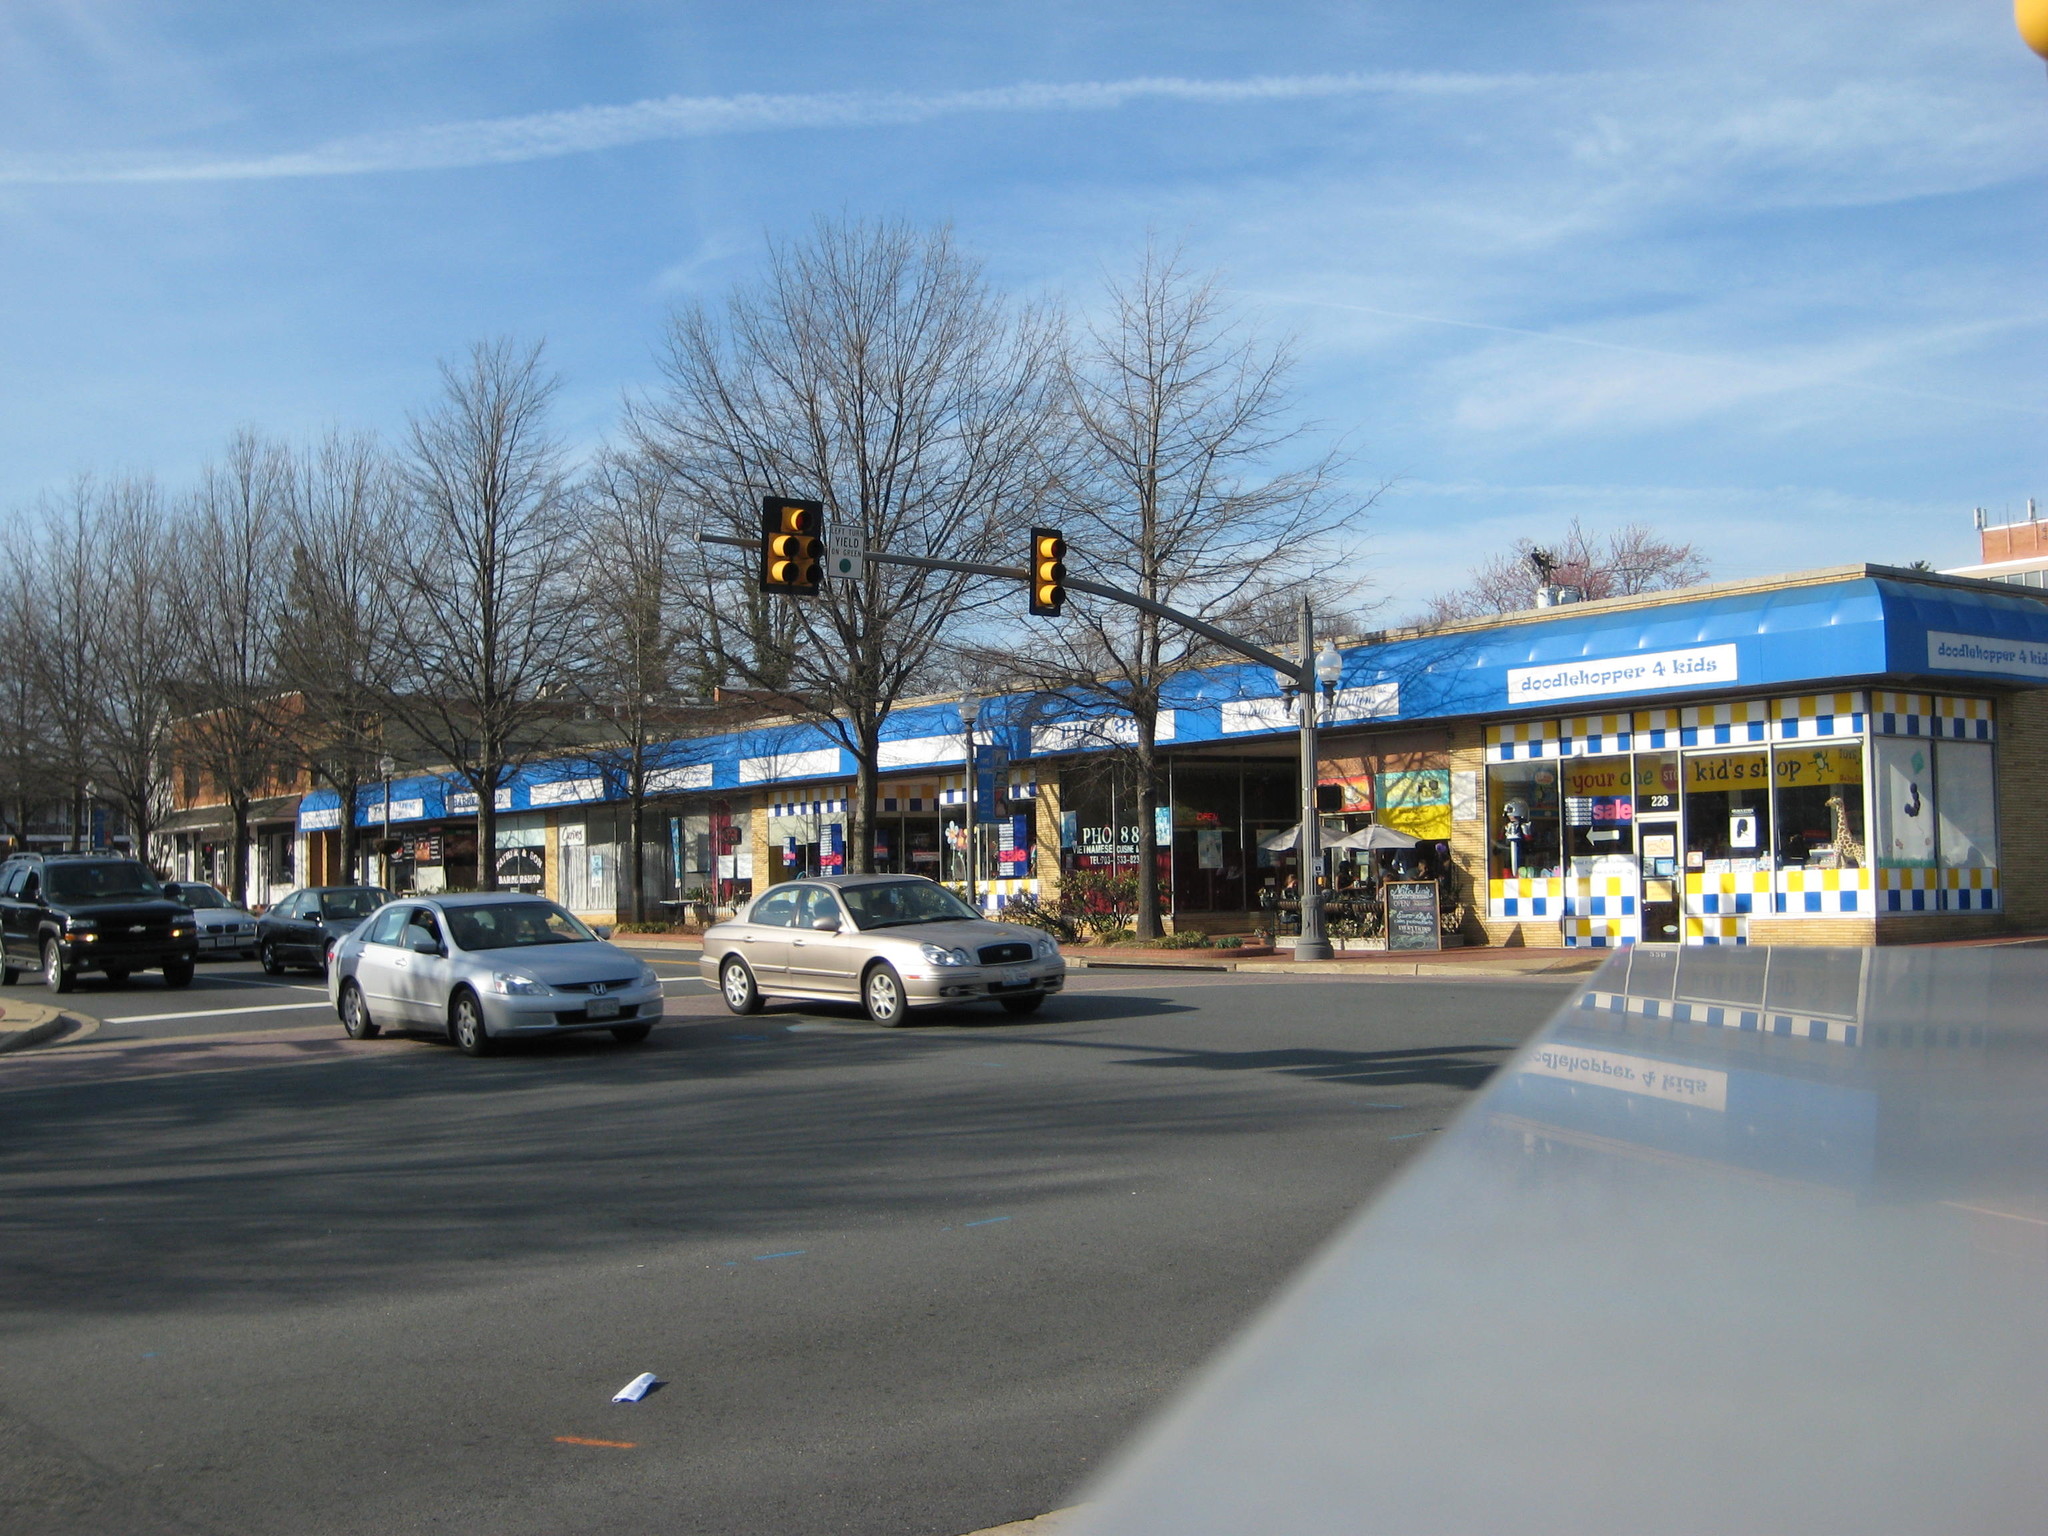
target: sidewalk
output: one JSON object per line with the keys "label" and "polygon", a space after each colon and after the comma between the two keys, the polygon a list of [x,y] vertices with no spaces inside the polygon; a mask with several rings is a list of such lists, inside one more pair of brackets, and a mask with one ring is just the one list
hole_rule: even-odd
{"label": "sidewalk", "polygon": [[66,1032],[75,1022],[64,1010],[54,1006],[31,1003],[12,998],[0,999],[0,1053],[28,1048],[54,1038]]}
{"label": "sidewalk", "polygon": [[1070,967],[1110,969],[1187,969],[1252,974],[1308,975],[1349,979],[1386,979],[1416,976],[1482,978],[1574,977],[1592,973],[1611,955],[1609,950],[1580,950],[1470,947],[1431,951],[1346,951],[1327,961],[1298,961],[1284,950],[1233,958],[1230,952],[1177,949],[1146,949],[1131,945],[1093,946],[1065,946]]}

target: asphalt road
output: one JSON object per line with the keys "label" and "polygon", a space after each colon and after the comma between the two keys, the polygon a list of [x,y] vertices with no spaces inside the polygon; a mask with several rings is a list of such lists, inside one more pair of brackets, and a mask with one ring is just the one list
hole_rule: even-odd
{"label": "asphalt road", "polygon": [[[668,1024],[637,1048],[592,1035],[473,1061],[424,1036],[347,1043],[309,980],[270,984],[252,967],[208,964],[191,989],[172,993],[148,978],[74,999],[109,1022],[88,1041],[0,1060],[0,1529],[56,1536],[414,1532],[952,1536],[1059,1508],[1124,1436],[1448,1116],[1570,989],[1540,983],[1371,981],[1094,971],[1034,1020],[959,1010],[883,1032],[848,1010],[782,1008],[735,1020],[677,964]],[[665,1383],[641,1405],[613,1406],[610,1395],[643,1370]]]}

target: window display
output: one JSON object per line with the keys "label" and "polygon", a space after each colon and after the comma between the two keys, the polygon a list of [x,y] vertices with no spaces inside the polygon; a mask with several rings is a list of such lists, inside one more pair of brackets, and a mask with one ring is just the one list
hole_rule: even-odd
{"label": "window display", "polygon": [[1921,868],[1934,866],[1935,826],[1931,742],[1916,738],[1881,738],[1875,744],[1875,804],[1879,864],[1892,868]]}
{"label": "window display", "polygon": [[1772,867],[1770,824],[1771,779],[1769,753],[1756,751],[1693,755],[1683,759],[1685,849],[1687,870],[1705,873],[1748,873]]}
{"label": "window display", "polygon": [[1861,743],[1815,745],[1776,751],[1774,767],[1779,856],[1786,867],[1854,869],[1866,863],[1863,781],[1863,753]]}
{"label": "window display", "polygon": [[1488,772],[1489,803],[1492,820],[1489,837],[1491,878],[1503,879],[1552,877],[1560,873],[1561,841],[1558,764],[1540,761],[1489,765]]}

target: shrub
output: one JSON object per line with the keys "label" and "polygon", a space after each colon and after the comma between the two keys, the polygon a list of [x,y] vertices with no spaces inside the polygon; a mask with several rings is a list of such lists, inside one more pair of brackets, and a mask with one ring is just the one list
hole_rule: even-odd
{"label": "shrub", "polygon": [[1078,936],[1076,925],[1056,908],[1029,893],[1012,897],[1003,905],[998,915],[1002,920],[1038,928],[1050,934],[1060,943],[1073,943]]}

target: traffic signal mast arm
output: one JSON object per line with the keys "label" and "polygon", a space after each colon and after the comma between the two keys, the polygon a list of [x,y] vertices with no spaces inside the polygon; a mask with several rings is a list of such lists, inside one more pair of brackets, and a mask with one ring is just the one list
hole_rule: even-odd
{"label": "traffic signal mast arm", "polygon": [[[1132,592],[1068,575],[1063,584],[1069,589],[1117,602],[1163,618],[1282,674],[1293,676],[1304,690],[1314,688],[1313,659],[1305,650],[1301,660],[1287,658],[1164,604]],[[864,557],[867,562],[964,573],[1032,583],[1034,572],[1024,568],[868,551]],[[758,541],[702,532],[697,542],[748,549],[759,549]]]}

